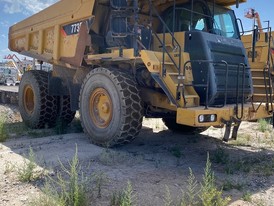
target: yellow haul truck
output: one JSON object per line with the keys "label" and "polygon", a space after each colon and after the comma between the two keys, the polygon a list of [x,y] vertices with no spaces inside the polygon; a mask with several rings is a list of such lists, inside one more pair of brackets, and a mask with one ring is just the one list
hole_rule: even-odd
{"label": "yellow haul truck", "polygon": [[53,64],[53,70],[49,73],[42,71],[29,71],[24,74],[19,87],[19,106],[22,117],[26,124],[34,129],[53,126],[59,121],[66,123],[72,122],[77,109],[80,113],[82,126],[92,142],[99,145],[108,147],[129,142],[137,136],[141,128],[143,116],[162,118],[168,129],[184,132],[202,131],[211,126],[226,126],[224,141],[236,137],[240,123],[244,120],[253,120],[271,115],[268,104],[254,101],[254,89],[251,72],[246,51],[242,42],[235,14],[229,7],[246,1],[243,0],[108,0],[61,0],[50,7],[11,27],[9,34],[9,48],[13,51]]}
{"label": "yellow haul truck", "polygon": [[[243,35],[241,39],[246,49],[249,62],[252,74],[253,85],[254,91],[252,101],[257,102],[264,103],[269,114],[272,114],[273,110],[273,86],[274,64],[274,43],[273,38],[274,32],[272,32],[269,21],[266,21],[267,27],[263,28],[259,15],[254,9],[250,9],[246,15],[246,17],[254,20],[254,26],[253,30],[247,31],[248,35]],[[256,109],[260,107],[263,104],[258,104]]]}

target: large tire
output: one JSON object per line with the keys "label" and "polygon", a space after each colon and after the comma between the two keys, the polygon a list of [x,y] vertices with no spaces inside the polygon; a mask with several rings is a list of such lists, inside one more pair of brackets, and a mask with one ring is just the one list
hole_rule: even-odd
{"label": "large tire", "polygon": [[19,109],[23,120],[28,127],[36,129],[38,128],[53,127],[55,124],[57,116],[57,102],[56,97],[48,95],[48,73],[44,71],[31,70],[25,73],[23,76],[19,86]]}
{"label": "large tire", "polygon": [[208,129],[208,127],[194,127],[185,125],[177,124],[176,122],[176,118],[170,117],[172,118],[162,118],[162,119],[164,123],[168,128],[169,130],[180,133],[187,134],[191,134],[200,133]]}
{"label": "large tire", "polygon": [[61,96],[60,99],[58,112],[58,116],[57,121],[61,122],[62,124],[66,125],[70,123],[71,123],[75,116],[75,114],[76,112],[71,110],[70,97],[71,96],[66,95],[65,96]]}
{"label": "large tire", "polygon": [[81,123],[84,130],[89,136],[91,142],[97,145],[105,147],[111,147],[129,142],[137,136],[142,126],[143,108],[136,82],[131,76],[118,70],[112,70],[104,68],[96,68],[89,73],[85,79],[82,85],[79,102]]}

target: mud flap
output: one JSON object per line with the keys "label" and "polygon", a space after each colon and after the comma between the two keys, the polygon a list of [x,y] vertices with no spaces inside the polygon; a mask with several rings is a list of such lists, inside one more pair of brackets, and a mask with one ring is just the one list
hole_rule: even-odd
{"label": "mud flap", "polygon": [[239,120],[233,117],[231,117],[229,121],[222,119],[222,121],[226,126],[225,133],[223,139],[223,141],[228,142],[230,138],[231,130],[232,126],[233,128],[231,138],[231,139],[236,140],[237,138],[238,129],[239,129],[241,122],[241,120]]}

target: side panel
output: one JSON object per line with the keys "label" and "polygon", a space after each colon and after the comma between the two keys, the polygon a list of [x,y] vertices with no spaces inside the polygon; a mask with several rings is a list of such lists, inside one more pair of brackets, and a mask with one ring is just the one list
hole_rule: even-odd
{"label": "side panel", "polygon": [[71,57],[75,56],[75,53],[79,36],[79,32],[83,21],[86,20],[91,19],[94,6],[95,0],[62,0],[48,8],[10,27],[9,34],[9,46],[10,50],[29,56],[52,63],[58,64],[60,57]]}

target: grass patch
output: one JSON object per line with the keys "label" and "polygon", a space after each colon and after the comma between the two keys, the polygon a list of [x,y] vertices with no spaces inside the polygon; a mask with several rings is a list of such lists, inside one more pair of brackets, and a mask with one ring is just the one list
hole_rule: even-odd
{"label": "grass patch", "polygon": [[188,185],[186,191],[183,191],[180,206],[187,206],[191,205],[192,206],[197,205],[210,206],[214,205],[215,206],[223,206],[228,205],[229,201],[230,201],[230,197],[227,197],[223,198],[222,195],[223,191],[222,189],[218,189],[215,182],[215,177],[214,173],[211,168],[211,163],[208,154],[205,170],[204,168],[204,173],[202,182],[199,186],[198,184],[193,173],[191,169],[190,170],[188,180]]}
{"label": "grass patch", "polygon": [[171,150],[169,150],[171,154],[175,157],[179,159],[183,156],[183,154],[180,147],[176,146],[173,147],[169,149]]}
{"label": "grass patch", "polygon": [[252,138],[250,134],[238,134],[237,139],[235,140],[230,141],[229,143],[230,145],[239,146],[251,146],[251,144]]}
{"label": "grass patch", "polygon": [[128,158],[128,156],[127,155],[123,153],[117,152],[111,149],[104,149],[100,155],[99,156],[99,161],[103,164],[109,166],[111,166],[125,162]]}
{"label": "grass patch", "polygon": [[40,203],[37,205],[48,206],[83,206],[90,205],[91,201],[88,195],[88,187],[90,179],[86,177],[82,174],[80,174],[81,168],[79,164],[78,153],[77,154],[77,147],[75,154],[72,160],[67,164],[70,166],[66,167],[63,163],[60,162],[61,171],[57,173],[56,180],[49,176],[48,177],[45,182],[46,182],[43,188],[43,193],[39,197],[34,199],[30,201],[30,205],[36,205],[36,203]]}
{"label": "grass patch", "polygon": [[112,149],[104,149],[98,157],[99,162],[103,164],[103,165],[112,166],[122,164],[134,165],[141,161],[143,158],[143,156],[139,155],[133,155],[127,152],[122,152],[116,151]]}
{"label": "grass patch", "polygon": [[166,186],[165,195],[163,198],[164,200],[164,206],[172,206],[173,204],[173,198],[172,200],[170,189],[169,190],[168,186]]}
{"label": "grass patch", "polygon": [[258,126],[258,130],[261,132],[271,131],[271,126],[269,121],[265,119],[259,119],[258,121],[259,125]]}
{"label": "grass patch", "polygon": [[226,152],[223,148],[219,147],[213,152],[213,155],[211,159],[211,161],[215,162],[213,163],[222,164],[227,164],[230,160],[229,153]]}
{"label": "grass patch", "polygon": [[223,185],[223,190],[225,191],[229,191],[233,189],[235,189],[239,191],[242,191],[244,187],[244,184],[240,182],[236,182],[231,180],[225,180],[224,184]]}
{"label": "grass patch", "polygon": [[7,128],[6,126],[5,115],[4,115],[0,117],[0,142],[2,142],[7,141],[5,140],[9,137],[8,134]]}
{"label": "grass patch", "polygon": [[94,174],[92,179],[94,179],[95,187],[95,188],[97,191],[97,198],[101,198],[102,196],[102,186],[109,181],[107,176],[104,173],[100,172],[95,174]]}
{"label": "grass patch", "polygon": [[4,174],[7,175],[8,175],[16,170],[16,167],[12,162],[8,161],[6,163],[5,161],[4,168]]}
{"label": "grass patch", "polygon": [[111,201],[110,202],[110,206],[131,206],[135,205],[135,199],[136,197],[133,191],[133,189],[131,184],[132,183],[128,181],[127,186],[122,192],[114,192],[112,195]]}
{"label": "grass patch", "polygon": [[244,157],[237,160],[232,160],[226,165],[225,170],[227,174],[233,174],[236,172],[241,172],[249,174],[257,175],[262,176],[270,176],[274,174],[274,157],[271,155],[261,155],[257,156],[249,157]]}
{"label": "grass patch", "polygon": [[247,192],[244,193],[242,197],[243,200],[248,202],[252,202],[252,200],[251,193],[247,191]]}
{"label": "grass patch", "polygon": [[224,198],[222,196],[222,190],[219,190],[216,185],[215,182],[215,177],[214,173],[211,168],[211,163],[208,154],[206,166],[204,170],[204,172],[203,181],[201,185],[201,193],[199,196],[202,202],[202,205],[205,206],[210,206],[214,205],[223,206],[228,205],[229,201],[232,200],[228,197]]}
{"label": "grass patch", "polygon": [[186,192],[182,191],[182,196],[180,205],[183,206],[194,205],[196,205],[200,202],[197,199],[198,195],[200,191],[200,188],[197,187],[199,186],[195,177],[193,173],[191,168],[189,168],[188,184],[187,189],[186,187]]}
{"label": "grass patch", "polygon": [[36,158],[34,153],[31,147],[30,146],[28,155],[25,157],[29,160],[24,159],[24,162],[22,166],[17,169],[17,172],[19,181],[24,182],[29,182],[37,180],[41,175],[41,172],[39,172],[35,169],[37,168],[36,163]]}

